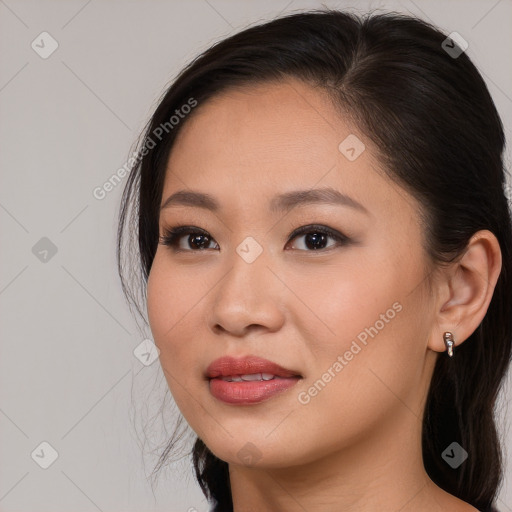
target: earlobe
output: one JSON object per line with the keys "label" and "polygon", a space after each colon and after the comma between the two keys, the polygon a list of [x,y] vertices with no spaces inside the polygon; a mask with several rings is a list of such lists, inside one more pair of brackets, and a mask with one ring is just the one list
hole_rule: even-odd
{"label": "earlobe", "polygon": [[445,333],[452,333],[453,350],[456,354],[456,347],[469,338],[483,320],[488,309],[501,270],[502,262],[501,252],[498,240],[493,233],[488,230],[480,230],[472,236],[463,255],[446,270],[442,283],[448,290],[449,297],[441,304],[437,313],[437,321],[428,344],[430,349],[440,352],[446,351],[449,345],[445,339]]}

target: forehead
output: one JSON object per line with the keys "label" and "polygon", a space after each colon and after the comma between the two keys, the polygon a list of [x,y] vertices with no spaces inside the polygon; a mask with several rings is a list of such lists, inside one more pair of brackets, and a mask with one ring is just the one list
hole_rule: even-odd
{"label": "forehead", "polygon": [[[198,107],[190,121],[186,123],[176,144],[185,143],[187,149],[194,145],[201,150],[201,156],[216,160],[220,159],[237,158],[240,163],[268,163],[300,159],[306,163],[316,161],[320,154],[336,154],[341,120],[335,114],[333,105],[321,90],[315,90],[298,81],[263,84],[230,90],[214,97]],[[190,131],[195,140],[191,142]],[[197,147],[199,140],[202,147]]]}
{"label": "forehead", "polygon": [[[313,88],[300,81],[291,79],[284,82],[265,83],[228,90],[213,97],[197,107],[183,125],[174,144],[169,161],[169,168],[173,171],[194,165],[215,169],[217,177],[226,171],[234,180],[238,177],[248,178],[246,171],[251,171],[256,167],[275,176],[284,175],[290,170],[298,180],[302,169],[317,176],[323,171],[327,172],[326,164],[334,164],[339,154],[338,144],[355,129],[340,117],[331,101],[322,90]],[[209,169],[203,167],[200,174],[204,174]]]}
{"label": "forehead", "polygon": [[[310,189],[322,186],[334,188],[363,204],[376,201],[372,194],[380,195],[380,201],[388,202],[390,207],[396,198],[388,195],[385,187],[394,187],[381,171],[370,142],[350,120],[342,116],[325,92],[297,80],[289,80],[282,82],[265,83],[228,90],[199,105],[181,128],[169,158],[162,201],[178,189],[190,189],[207,191],[218,198],[221,204],[234,205],[241,198],[246,206],[253,202],[261,208],[266,207],[276,194],[299,189]],[[349,137],[356,137],[365,148],[355,160],[350,161],[340,149],[340,144]]]}

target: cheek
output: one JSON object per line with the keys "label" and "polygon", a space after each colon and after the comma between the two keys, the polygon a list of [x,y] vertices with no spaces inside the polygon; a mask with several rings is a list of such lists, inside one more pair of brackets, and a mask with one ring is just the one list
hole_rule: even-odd
{"label": "cheek", "polygon": [[[364,342],[364,331],[380,319],[380,315],[391,309],[390,316],[395,316],[391,306],[400,296],[400,278],[387,268],[380,267],[368,258],[362,257],[359,251],[347,251],[342,260],[321,269],[317,268],[308,276],[301,272],[299,278],[293,275],[287,276],[292,284],[291,288],[297,291],[307,308],[302,305],[297,311],[304,313],[294,321],[301,322],[304,329],[311,332],[311,338],[308,343],[317,355],[331,356],[343,353],[350,348],[351,341],[360,334]],[[376,255],[373,250],[372,258]]]}
{"label": "cheek", "polygon": [[199,301],[201,296],[201,290],[189,285],[191,281],[175,270],[169,266],[162,255],[157,251],[148,279],[147,288],[147,310],[149,322],[154,341],[161,353],[161,360],[170,363],[180,356],[183,347],[189,346],[184,337],[184,328],[194,315],[193,305]]}
{"label": "cheek", "polygon": [[[311,337],[308,341],[308,348],[316,357],[305,385],[313,385],[319,378],[318,393],[312,392],[320,410],[334,400],[346,407],[353,406],[354,410],[358,409],[358,400],[368,400],[377,407],[387,395],[394,398],[385,384],[401,393],[407,393],[407,384],[416,381],[421,372],[425,349],[425,336],[428,330],[429,320],[428,306],[421,294],[422,270],[416,266],[399,264],[389,256],[376,258],[374,251],[371,260],[360,256],[359,261],[349,262],[345,259],[343,267],[327,269],[313,281],[315,286],[308,285],[307,304],[314,314],[300,320],[304,328],[312,318],[317,328],[316,334],[310,327]],[[373,397],[379,397],[374,404]]]}
{"label": "cheek", "polygon": [[197,278],[197,270],[179,270],[170,265],[164,254],[157,251],[147,283],[147,308],[148,318],[154,342],[160,351],[160,363],[172,394],[181,409],[187,409],[187,399],[190,404],[190,392],[195,393],[201,382],[203,369],[198,367],[198,355],[204,352],[204,339],[200,334],[201,301],[208,289],[208,284]]}
{"label": "cheek", "polygon": [[186,344],[182,343],[183,337],[179,334],[185,314],[184,305],[187,301],[183,297],[183,292],[177,293],[177,286],[176,279],[171,279],[172,274],[168,270],[157,253],[148,278],[147,289],[147,313],[153,339],[160,352],[159,358],[162,370],[173,398],[181,411],[186,415],[190,414],[187,410],[187,402],[184,390],[191,387],[186,380],[190,374],[184,370],[190,362],[187,362],[187,352],[182,349]]}
{"label": "cheek", "polygon": [[148,318],[155,344],[161,349],[161,344],[165,330],[170,328],[172,319],[170,318],[171,312],[175,311],[169,291],[165,273],[162,270],[162,266],[159,262],[158,253],[155,258],[148,278],[147,287],[147,310]]}
{"label": "cheek", "polygon": [[[415,396],[422,377],[422,355],[414,346],[414,321],[417,317],[407,303],[401,302],[394,307],[389,302],[395,297],[392,293],[390,298],[381,296],[381,301],[375,305],[345,310],[338,318],[335,342],[317,339],[316,351],[318,358],[298,396],[298,415],[303,423],[309,423],[314,434],[310,441],[315,447],[317,455],[322,451],[326,456],[334,446],[351,446],[360,438],[380,429],[385,422],[406,417],[412,413],[420,415]],[[293,429],[298,426],[289,421],[280,434],[285,439],[293,434]],[[384,313],[387,323],[379,317]]]}

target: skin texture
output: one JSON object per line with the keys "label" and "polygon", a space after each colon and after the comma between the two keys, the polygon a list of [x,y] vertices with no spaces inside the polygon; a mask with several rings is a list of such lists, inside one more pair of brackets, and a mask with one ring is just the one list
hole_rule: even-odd
{"label": "skin texture", "polygon": [[[336,110],[322,91],[292,79],[283,82],[262,84],[225,92],[198,107],[182,128],[169,160],[161,204],[177,190],[195,190],[213,195],[222,207],[217,213],[190,206],[174,206],[161,210],[160,230],[182,223],[206,230],[211,238],[202,251],[193,246],[187,233],[177,242],[184,252],[174,252],[170,246],[159,245],[149,277],[147,292],[148,317],[168,385],[186,421],[216,456],[229,463],[234,511],[405,511],[477,510],[434,485],[424,470],[421,451],[421,419],[436,357],[446,357],[443,332],[453,332],[456,347],[471,335],[485,315],[501,266],[500,246],[492,233],[483,230],[473,237],[465,255],[453,265],[435,270],[425,251],[418,201],[384,175],[370,140]],[[232,406],[213,398],[204,375],[208,364],[223,355],[258,355],[300,373],[303,378],[291,389],[259,404]],[[309,204],[273,214],[268,203],[278,193],[329,186],[362,203],[367,213],[343,205]],[[360,333],[376,323],[397,303],[402,307],[359,350],[306,405],[297,400],[349,349]],[[289,239],[293,229],[313,223],[332,228],[350,239],[343,245],[328,237],[322,249],[307,248],[305,234]],[[352,162],[337,147],[350,134],[356,135],[367,148]],[[253,263],[247,263],[235,250],[250,235],[264,250]],[[253,454],[249,462],[238,455],[241,448]]]}

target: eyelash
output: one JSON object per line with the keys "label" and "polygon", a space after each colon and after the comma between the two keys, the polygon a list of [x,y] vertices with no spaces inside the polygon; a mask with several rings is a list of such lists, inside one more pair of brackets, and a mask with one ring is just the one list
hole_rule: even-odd
{"label": "eyelash", "polygon": [[[177,247],[180,238],[187,234],[205,235],[210,239],[210,243],[214,240],[207,231],[196,227],[184,225],[181,225],[170,228],[164,228],[164,235],[160,237],[160,244],[171,247],[174,252],[203,252],[209,249],[181,249]],[[348,237],[330,228],[319,225],[306,225],[295,230],[290,234],[288,242],[299,236],[310,233],[323,234],[332,238],[336,241],[338,247],[345,245],[351,240]],[[327,252],[335,248],[336,245],[321,249],[299,250],[303,252]]]}

